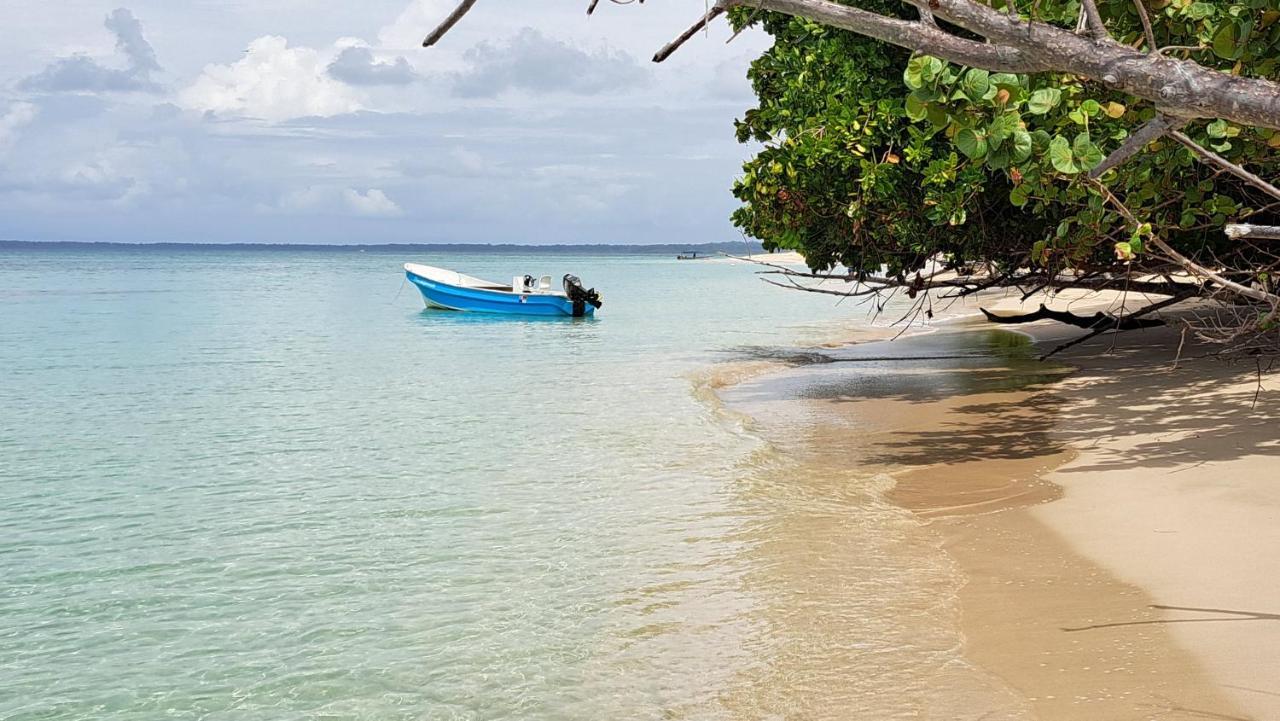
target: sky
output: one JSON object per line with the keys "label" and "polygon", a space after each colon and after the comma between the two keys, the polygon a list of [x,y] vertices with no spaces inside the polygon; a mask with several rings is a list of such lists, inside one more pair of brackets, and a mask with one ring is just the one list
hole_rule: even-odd
{"label": "sky", "polygon": [[735,204],[729,190],[750,149],[735,143],[732,122],[753,104],[745,68],[769,44],[766,35],[749,32],[731,42],[723,21],[659,66],[648,61],[654,52],[699,17],[705,2],[677,0],[621,5],[605,0],[588,20],[584,0],[484,0],[433,49],[421,49],[422,38],[451,10],[454,0],[184,0],[0,0],[8,28],[0,48],[0,239],[136,242],[390,243],[715,243],[742,237],[727,219]]}

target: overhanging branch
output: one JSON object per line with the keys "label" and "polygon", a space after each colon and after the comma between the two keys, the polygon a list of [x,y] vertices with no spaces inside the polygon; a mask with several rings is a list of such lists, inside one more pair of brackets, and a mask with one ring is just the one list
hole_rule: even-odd
{"label": "overhanging branch", "polygon": [[470,11],[478,0],[463,0],[455,8],[446,19],[425,38],[423,42],[423,47],[430,47],[434,45],[457,24],[458,21]]}

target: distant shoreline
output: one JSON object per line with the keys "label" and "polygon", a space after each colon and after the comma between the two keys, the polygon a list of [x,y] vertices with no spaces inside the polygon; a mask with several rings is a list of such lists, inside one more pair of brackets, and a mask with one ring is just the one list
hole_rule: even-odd
{"label": "distant shoreline", "polygon": [[601,244],[565,244],[543,245],[449,243],[444,244],[311,244],[267,243],[178,243],[174,242],[136,243],[97,241],[40,241],[0,240],[0,250],[44,250],[61,251],[92,250],[115,251],[157,250],[206,252],[213,251],[281,251],[350,252],[446,252],[552,254],[632,254],[675,255],[687,251],[711,254],[722,252],[737,255],[762,253],[760,245],[740,241],[717,243],[689,244],[631,244],[623,245]]}

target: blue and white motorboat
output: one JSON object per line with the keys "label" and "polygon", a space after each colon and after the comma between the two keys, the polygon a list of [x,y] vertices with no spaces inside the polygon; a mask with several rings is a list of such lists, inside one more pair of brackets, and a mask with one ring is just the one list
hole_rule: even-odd
{"label": "blue and white motorboat", "polygon": [[407,278],[419,289],[428,307],[451,310],[523,315],[580,317],[593,315],[594,311],[602,306],[600,294],[594,289],[584,288],[577,276],[565,275],[562,280],[562,289],[553,289],[551,276],[534,277],[529,275],[514,277],[510,285],[491,282],[438,267],[409,263],[404,265]]}

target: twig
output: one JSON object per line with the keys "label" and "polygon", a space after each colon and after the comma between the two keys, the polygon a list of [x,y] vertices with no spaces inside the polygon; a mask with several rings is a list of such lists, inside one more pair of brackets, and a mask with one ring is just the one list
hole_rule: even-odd
{"label": "twig", "polygon": [[1153,52],[1157,49],[1157,45],[1150,17],[1144,5],[1144,0],[1133,0],[1137,13],[1142,24],[1147,42],[1149,52]]}
{"label": "twig", "polygon": [[1101,39],[1106,38],[1108,34],[1096,4],[1094,0],[1082,0],[1082,7],[1088,21],[1089,31],[1094,38]]}
{"label": "twig", "polygon": [[1260,357],[1255,357],[1255,361],[1257,373],[1257,383],[1255,392],[1251,406],[1251,411],[1255,409],[1260,394],[1262,390],[1262,374],[1261,361]]}
{"label": "twig", "polygon": [[1280,199],[1280,189],[1269,183],[1235,163],[1232,162],[1201,146],[1188,136],[1177,130],[1172,130],[1169,134],[1179,142],[1203,158],[1260,189],[1273,197]]}

